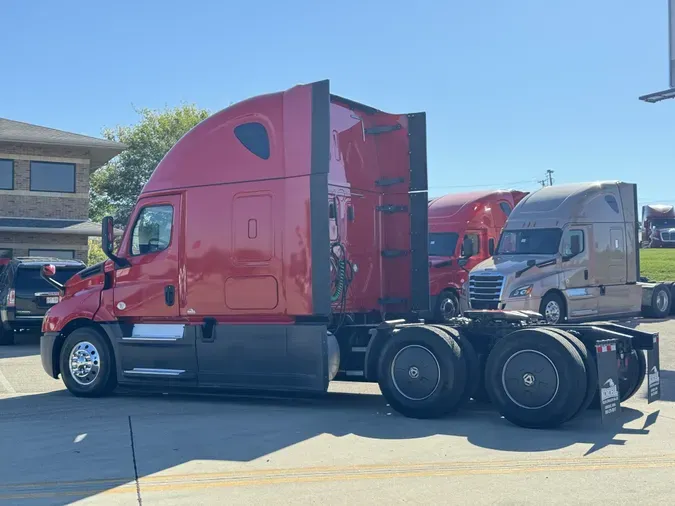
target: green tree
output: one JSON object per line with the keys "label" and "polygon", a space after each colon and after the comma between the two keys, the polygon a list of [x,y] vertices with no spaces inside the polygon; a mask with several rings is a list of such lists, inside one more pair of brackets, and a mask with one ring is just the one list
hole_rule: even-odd
{"label": "green tree", "polygon": [[197,124],[209,116],[209,112],[189,104],[161,110],[142,109],[138,111],[140,118],[139,122],[132,126],[120,126],[104,130],[104,137],[127,145],[128,149],[95,172],[91,179],[90,206],[90,218],[94,221],[100,221],[104,215],[113,215],[117,227],[122,228],[126,225],[134,205],[143,187],[158,164],[171,147],[186,133]]}
{"label": "green tree", "polygon": [[88,260],[87,264],[90,266],[106,260],[106,256],[102,249],[101,244],[101,239],[95,238],[90,238],[89,241]]}

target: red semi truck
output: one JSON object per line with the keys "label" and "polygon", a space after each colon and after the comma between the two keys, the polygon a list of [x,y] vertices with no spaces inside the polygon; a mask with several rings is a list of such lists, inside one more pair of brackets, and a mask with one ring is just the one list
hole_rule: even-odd
{"label": "red semi truck", "polygon": [[[428,207],[430,288],[433,321],[444,323],[460,314],[460,292],[471,268],[493,255],[501,231],[512,209],[528,193],[516,190],[487,190],[456,194],[450,194],[430,200]],[[471,243],[469,250],[464,250],[467,243]]]}
{"label": "red semi truck", "polygon": [[[418,418],[437,417],[453,411],[474,394],[482,376],[490,399],[508,421],[527,427],[552,427],[575,417],[600,391],[606,416],[618,413],[619,402],[635,392],[617,390],[617,360],[633,350],[650,350],[650,366],[658,368],[657,335],[615,325],[541,327],[535,312],[473,311],[447,325],[427,325],[418,316],[429,309],[426,131],[425,114],[389,114],[330,93],[327,80],[249,99],[231,106],[198,124],[168,152],[144,187],[119,246],[114,252],[112,218],[103,219],[102,243],[109,260],[85,269],[62,285],[53,279],[54,268],[48,265],[42,273],[63,295],[44,317],[40,359],[46,372],[54,378],[61,376],[68,390],[79,397],[103,396],[119,385],[161,389],[184,388],[322,393],[333,380],[377,382],[391,406],[404,415]],[[490,351],[483,371],[475,355]],[[643,381],[645,370],[634,373],[634,385]]]}

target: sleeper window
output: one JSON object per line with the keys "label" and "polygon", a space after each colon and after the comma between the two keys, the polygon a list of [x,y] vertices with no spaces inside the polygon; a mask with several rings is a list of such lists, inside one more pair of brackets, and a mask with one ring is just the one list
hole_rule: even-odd
{"label": "sleeper window", "polygon": [[252,153],[262,159],[267,160],[270,156],[270,143],[268,134],[265,126],[257,122],[252,122],[239,125],[233,129],[236,137],[242,144],[247,149]]}
{"label": "sleeper window", "polygon": [[139,255],[158,252],[167,249],[171,241],[172,224],[173,216],[173,207],[169,205],[157,205],[143,208],[138,217],[135,223],[132,236],[131,255]]}
{"label": "sleeper window", "polygon": [[511,213],[512,209],[510,205],[509,204],[505,202],[501,202],[499,205],[503,213],[508,217]]}

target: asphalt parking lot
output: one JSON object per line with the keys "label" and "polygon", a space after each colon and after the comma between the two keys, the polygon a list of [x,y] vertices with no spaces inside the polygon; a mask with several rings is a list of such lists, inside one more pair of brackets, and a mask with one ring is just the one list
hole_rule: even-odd
{"label": "asphalt parking lot", "polygon": [[106,399],[77,399],[66,392],[61,381],[48,378],[41,369],[37,336],[22,337],[16,346],[0,348],[0,504],[343,504],[347,502],[439,504],[597,504],[672,503],[672,482],[675,475],[675,320],[640,324],[640,328],[661,332],[662,401],[647,405],[645,388],[624,406],[620,425],[603,428],[593,411],[554,431],[527,430],[510,425],[487,405],[473,405],[449,419],[426,421],[406,419],[390,410],[374,385],[335,384],[327,398],[308,400],[254,399],[118,393]]}

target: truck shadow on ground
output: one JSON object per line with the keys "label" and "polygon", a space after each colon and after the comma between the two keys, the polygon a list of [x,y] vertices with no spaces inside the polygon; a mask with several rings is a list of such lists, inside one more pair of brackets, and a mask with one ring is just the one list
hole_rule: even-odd
{"label": "truck shadow on ground", "polygon": [[40,338],[39,334],[26,332],[21,332],[15,334],[15,344],[8,346],[0,346],[0,359],[7,358],[15,358],[19,357],[39,355],[40,351]]}
{"label": "truck shadow on ground", "polygon": [[[658,414],[653,412],[643,423],[637,422],[645,413],[625,407],[619,423],[611,427],[601,426],[598,412],[589,411],[561,428],[553,430],[529,430],[511,425],[488,405],[472,403],[454,416],[435,420],[407,419],[392,411],[381,395],[332,393],[322,398],[304,399],[132,394],[122,393],[106,399],[78,399],[63,391],[0,400],[0,446],[4,457],[0,460],[0,501],[12,503],[23,497],[30,498],[39,492],[45,504],[62,504],[117,488],[134,481],[136,473],[141,478],[194,461],[247,462],[264,458],[264,465],[282,468],[275,453],[284,450],[290,452],[295,467],[325,464],[327,447],[316,450],[311,441],[316,438],[346,438],[342,443],[361,453],[375,451],[386,461],[396,458],[400,451],[414,460],[406,440],[439,437],[443,438],[419,443],[420,458],[424,460],[442,460],[465,446],[465,441],[480,448],[516,453],[550,451],[580,443],[590,445],[585,456],[610,445],[626,445],[625,435],[647,435]],[[328,447],[339,448],[334,441]],[[335,459],[341,458],[337,449]]]}

